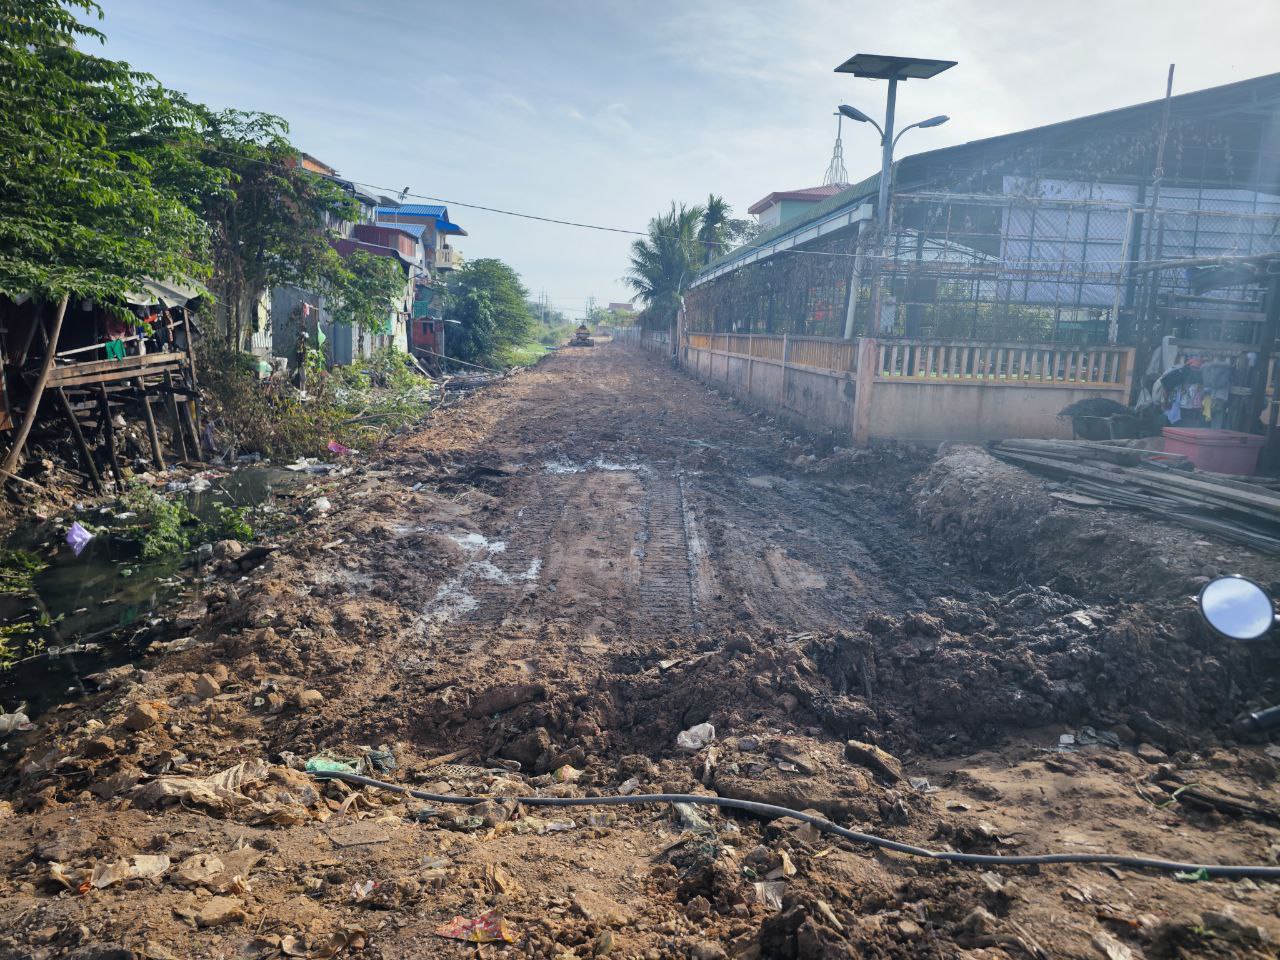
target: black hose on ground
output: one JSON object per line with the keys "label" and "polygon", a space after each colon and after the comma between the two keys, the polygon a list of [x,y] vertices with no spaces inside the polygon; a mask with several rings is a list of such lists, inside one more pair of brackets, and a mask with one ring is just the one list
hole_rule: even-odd
{"label": "black hose on ground", "polygon": [[929,849],[847,829],[824,818],[776,805],[716,796],[661,794],[574,798],[528,796],[520,797],[481,796],[473,797],[429,793],[355,774],[333,771],[315,771],[310,775],[321,780],[331,779],[398,792],[429,802],[447,804],[473,805],[488,801],[511,801],[528,806],[558,807],[666,803],[687,803],[740,810],[770,819],[787,817],[811,824],[822,832],[830,833],[851,841],[916,857],[961,864],[1007,866],[1065,864],[1071,863],[1111,865],[1121,867],[1192,873],[1202,872],[1208,877],[1280,879],[1280,867],[1241,865],[1198,864],[1124,855],[1092,854],[991,855]]}

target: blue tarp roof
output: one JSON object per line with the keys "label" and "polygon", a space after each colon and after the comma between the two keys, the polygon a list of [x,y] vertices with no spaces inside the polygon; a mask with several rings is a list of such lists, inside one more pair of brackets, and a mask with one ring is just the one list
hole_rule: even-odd
{"label": "blue tarp roof", "polygon": [[403,216],[423,216],[447,219],[447,208],[442,205],[420,204],[406,204],[398,207],[378,207],[377,214],[380,220],[386,217],[393,217],[397,214]]}

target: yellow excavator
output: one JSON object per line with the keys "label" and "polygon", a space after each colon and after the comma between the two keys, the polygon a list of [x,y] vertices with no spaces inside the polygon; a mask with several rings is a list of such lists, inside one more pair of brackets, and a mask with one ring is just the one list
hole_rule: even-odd
{"label": "yellow excavator", "polygon": [[577,329],[574,336],[570,342],[569,346],[586,346],[591,347],[595,345],[595,342],[590,335],[590,330],[584,322]]}

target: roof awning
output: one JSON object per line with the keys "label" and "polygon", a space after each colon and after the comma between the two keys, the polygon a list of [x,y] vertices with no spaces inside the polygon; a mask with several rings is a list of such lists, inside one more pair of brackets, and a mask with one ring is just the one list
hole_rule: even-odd
{"label": "roof awning", "polygon": [[467,232],[461,227],[444,218],[441,218],[436,220],[436,227],[438,232],[443,234],[467,236]]}
{"label": "roof awning", "polygon": [[192,301],[208,295],[207,290],[198,284],[192,285],[182,284],[175,280],[145,280],[139,290],[127,292],[124,297],[125,301],[132,306],[147,306],[158,305],[164,308],[185,307]]}

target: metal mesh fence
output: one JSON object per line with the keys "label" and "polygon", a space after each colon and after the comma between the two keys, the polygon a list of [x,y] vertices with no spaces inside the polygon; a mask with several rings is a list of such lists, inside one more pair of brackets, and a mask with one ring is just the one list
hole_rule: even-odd
{"label": "metal mesh fence", "polygon": [[[1221,309],[1256,309],[1260,291],[1241,288],[1200,295],[1188,270],[1143,270],[1152,261],[1244,256],[1280,251],[1280,198],[1245,190],[1165,187],[1154,219],[1140,202],[1137,186],[1006,177],[1002,194],[917,193],[895,195],[884,252],[868,245],[859,258],[852,235],[834,236],[756,262],[690,290],[686,303],[686,328],[695,331],[775,333],[832,337],[843,335],[851,285],[856,283],[853,334],[998,341],[1099,343],[1145,337],[1168,320],[1168,305],[1206,303],[1214,309],[1216,335],[1224,335]],[[1194,335],[1200,328],[1195,309],[1182,309],[1178,334]],[[871,284],[878,273],[881,288],[880,322],[873,322]]]}

